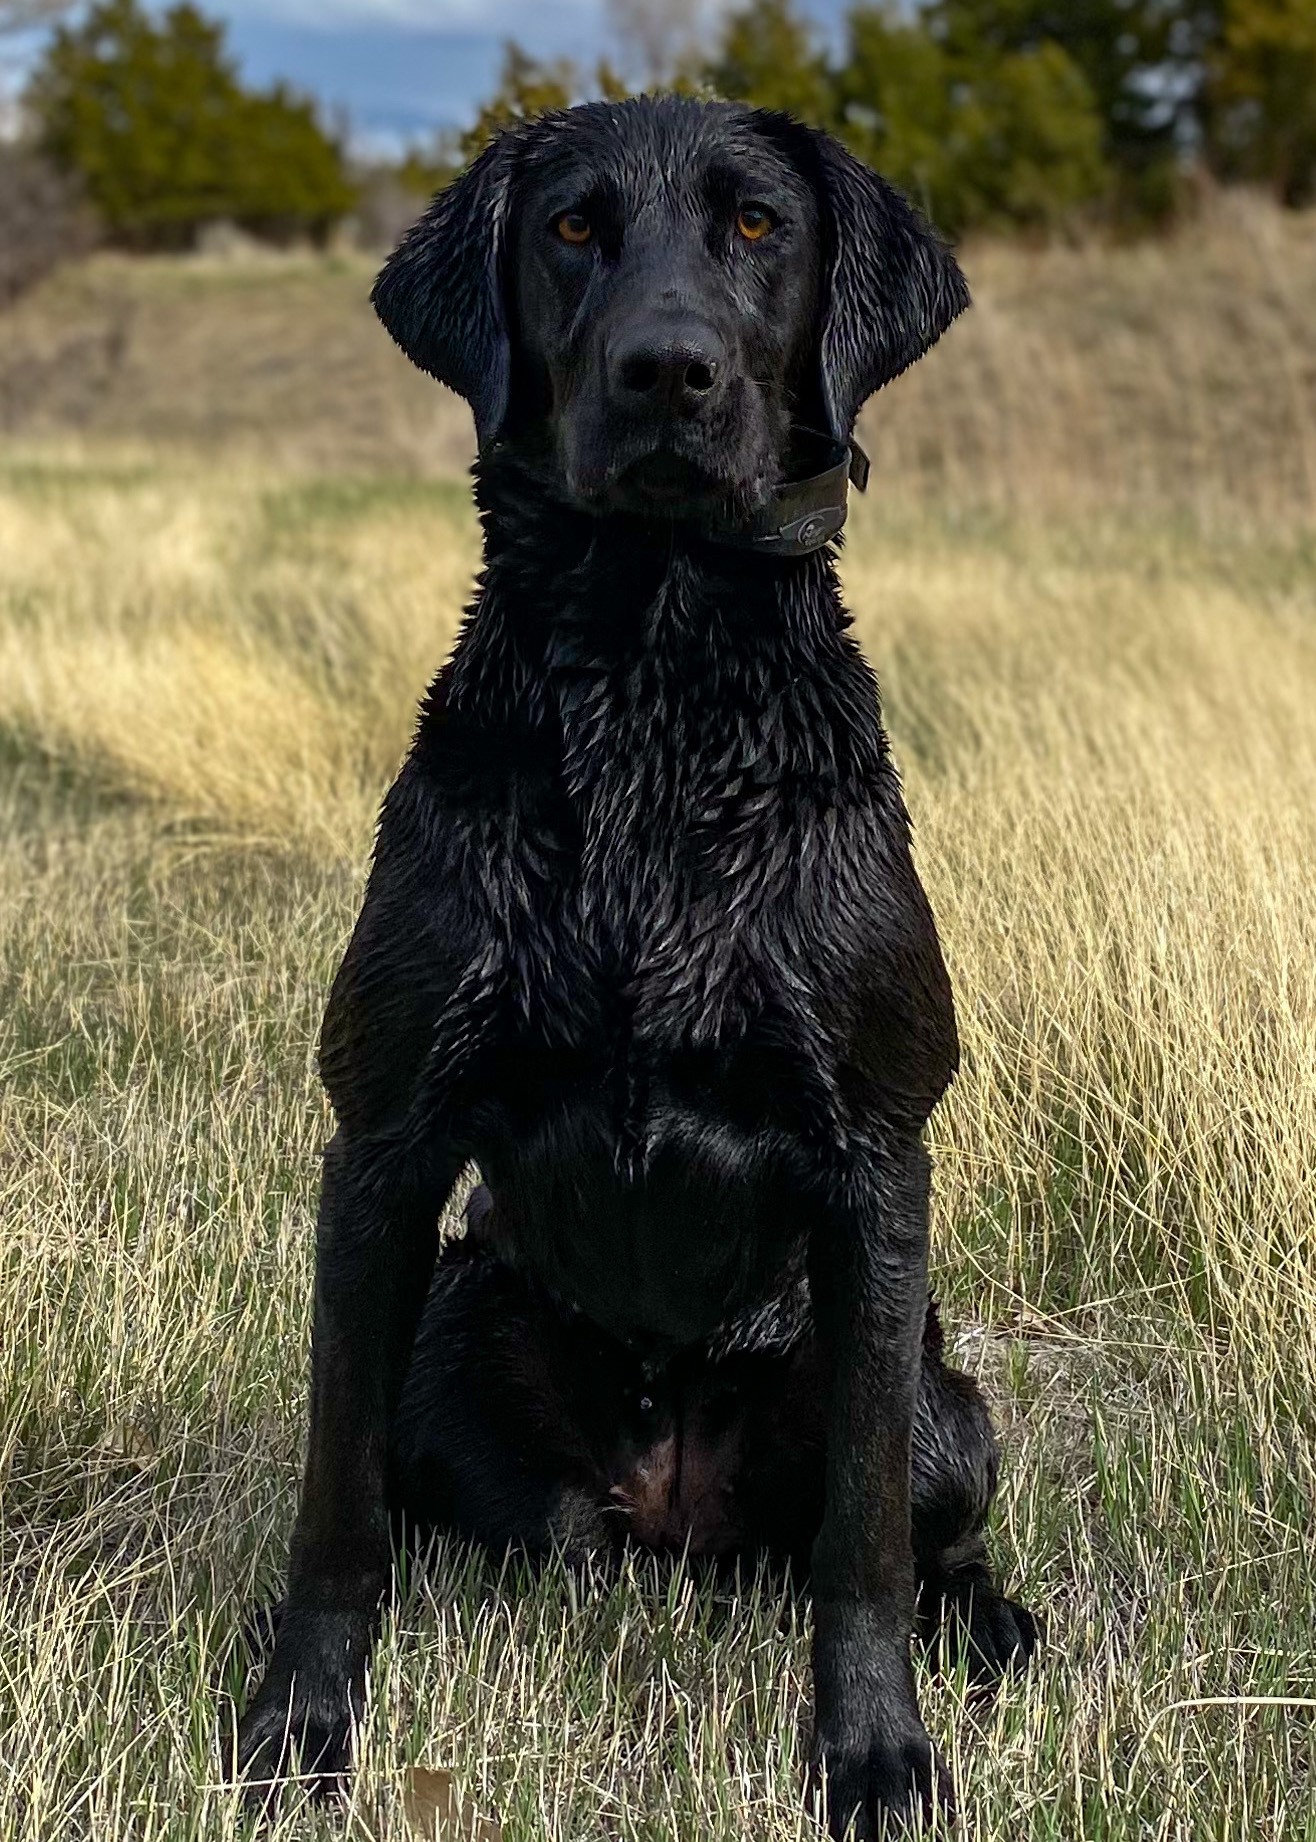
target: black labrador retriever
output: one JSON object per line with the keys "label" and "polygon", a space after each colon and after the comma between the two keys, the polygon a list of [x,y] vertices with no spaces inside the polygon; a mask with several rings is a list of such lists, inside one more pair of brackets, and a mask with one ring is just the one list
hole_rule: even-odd
{"label": "black labrador retriever", "polygon": [[[1032,1650],[1033,1621],[995,1588],[981,1536],[997,1468],[987,1409],[971,1381],[947,1368],[928,1288],[928,1163],[921,1132],[958,1061],[952,1000],[868,666],[848,633],[829,543],[841,526],[857,408],[931,345],[968,300],[954,260],[902,197],[828,138],[780,115],[673,97],[586,106],[510,129],[434,202],[381,272],[373,299],[401,348],[474,406],[486,566],[457,648],[427,695],[412,752],[385,804],[365,903],[328,1005],[321,1064],[339,1127],[326,1155],[318,1234],[309,1446],[285,1609],[268,1673],[239,1730],[239,1767],[277,1777],[292,1752],[324,1775],[345,1766],[399,1513],[494,1544],[584,1552],[629,1539],[718,1555],[766,1549],[807,1561],[815,1600],[813,1760],[832,1833],[869,1837],[952,1795],[919,1714],[908,1648],[916,1613],[990,1677]],[[465,1237],[440,1252],[435,1220],[468,1161],[482,1170]]]}

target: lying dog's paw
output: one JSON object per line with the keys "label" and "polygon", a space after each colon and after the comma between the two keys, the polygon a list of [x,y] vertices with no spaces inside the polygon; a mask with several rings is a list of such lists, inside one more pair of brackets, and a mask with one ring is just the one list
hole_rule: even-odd
{"label": "lying dog's paw", "polygon": [[865,1743],[836,1743],[815,1732],[810,1765],[810,1794],[831,1836],[839,1842],[882,1842],[906,1835],[919,1823],[923,1833],[947,1833],[955,1818],[954,1791],[949,1771],[920,1722],[916,1721],[900,1736],[872,1734]]}
{"label": "lying dog's paw", "polygon": [[362,1712],[371,1623],[357,1614],[284,1614],[279,1623],[275,1651],[264,1680],[239,1724],[232,1772],[253,1802],[269,1803],[282,1783],[293,1780],[318,1796],[340,1791],[352,1760],[352,1731]]}
{"label": "lying dog's paw", "polygon": [[979,1576],[962,1579],[951,1577],[927,1591],[920,1619],[928,1634],[933,1661],[937,1667],[949,1671],[964,1656],[970,1680],[981,1686],[996,1685],[1004,1676],[1024,1670],[1040,1641],[1035,1618],[1025,1607],[1004,1597],[989,1579]]}

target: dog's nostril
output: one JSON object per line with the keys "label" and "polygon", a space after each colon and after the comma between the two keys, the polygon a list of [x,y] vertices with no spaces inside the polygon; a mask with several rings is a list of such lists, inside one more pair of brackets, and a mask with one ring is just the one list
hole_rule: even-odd
{"label": "dog's nostril", "polygon": [[685,352],[656,350],[648,353],[637,353],[624,359],[619,369],[619,380],[623,389],[637,395],[658,395],[674,401],[681,395],[702,396],[713,390],[717,368],[716,361],[706,357],[691,357],[688,347]]}
{"label": "dog's nostril", "polygon": [[660,367],[657,361],[651,358],[638,357],[627,360],[622,368],[622,382],[627,389],[637,392],[648,392],[654,388],[659,379]]}

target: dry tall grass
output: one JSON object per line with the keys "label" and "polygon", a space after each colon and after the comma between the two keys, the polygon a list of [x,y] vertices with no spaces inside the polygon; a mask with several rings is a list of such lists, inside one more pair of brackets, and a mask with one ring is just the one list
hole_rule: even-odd
{"label": "dry tall grass", "polygon": [[[1093,443],[1086,487],[1037,486],[1045,517],[1016,510],[1039,463],[1017,454],[991,491],[918,495],[894,432],[844,566],[860,633],[877,662],[959,1000],[966,1068],[936,1122],[938,1284],[1007,1427],[1008,1467],[996,1534],[1009,1573],[1049,1622],[1042,1666],[986,1708],[958,1682],[927,1686],[927,1716],[958,1762],[970,1838],[1316,1840],[1316,1580],[1310,1563],[1316,1411],[1316,526],[1302,518],[1297,441],[1279,431],[1271,482],[1243,506],[1231,396],[1199,448],[1195,492],[1136,507],[1140,461],[1121,484]],[[0,1314],[0,1460],[3,1464],[0,1836],[222,1839],[243,1823],[217,1776],[215,1709],[249,1679],[239,1622],[282,1567],[304,1396],[310,1215],[326,1114],[312,1072],[313,1032],[357,899],[375,801],[405,743],[417,694],[448,643],[476,550],[461,487],[423,480],[331,478],[99,448],[9,450],[0,479]],[[406,1765],[446,1764],[511,1838],[810,1837],[797,1805],[806,1657],[800,1612],[766,1579],[735,1595],[642,1568],[592,1592],[553,1570],[535,1582],[451,1550],[405,1587],[382,1651],[348,1835],[404,1837]],[[928,451],[956,452],[966,403],[943,401],[951,344],[919,385]],[[1262,375],[1266,312],[1236,274],[1237,370]],[[1140,435],[1158,477],[1181,453],[1173,428]],[[290,1807],[280,1837],[335,1834],[328,1817]],[[1113,427],[1124,412],[1120,376],[1092,413]]]}
{"label": "dry tall grass", "polygon": [[1261,198],[1235,193],[1218,198],[1200,221],[1172,241],[1027,250],[988,243],[962,252],[975,306],[948,336],[935,364],[917,366],[868,412],[863,429],[885,476],[955,503],[1054,515],[1120,505],[1136,513],[1173,512],[1211,528],[1310,522],[1316,515],[1316,214],[1282,214]]}
{"label": "dry tall grass", "polygon": [[62,475],[43,461],[14,475],[21,488],[0,501],[0,594],[28,615],[0,627],[0,713],[21,744],[220,831],[312,846],[322,854],[366,846],[379,795],[404,750],[417,696],[451,638],[478,552],[473,522],[454,515],[468,497],[462,484],[306,481],[177,461],[168,474],[102,465],[80,482],[72,517]]}

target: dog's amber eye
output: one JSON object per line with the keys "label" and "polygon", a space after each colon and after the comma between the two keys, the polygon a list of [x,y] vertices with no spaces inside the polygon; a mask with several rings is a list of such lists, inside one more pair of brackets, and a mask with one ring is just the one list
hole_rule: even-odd
{"label": "dog's amber eye", "polygon": [[558,217],[555,227],[558,235],[563,241],[575,245],[581,245],[589,241],[592,234],[591,226],[587,218],[580,212],[567,212]]}
{"label": "dog's amber eye", "polygon": [[770,212],[762,206],[747,204],[740,209],[736,221],[736,227],[738,234],[750,241],[757,241],[768,235],[774,226],[774,220]]}

